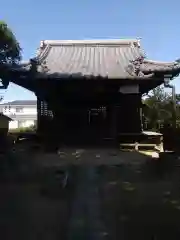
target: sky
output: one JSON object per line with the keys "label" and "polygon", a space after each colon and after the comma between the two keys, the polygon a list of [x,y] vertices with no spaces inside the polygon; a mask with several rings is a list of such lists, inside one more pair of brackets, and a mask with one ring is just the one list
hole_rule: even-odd
{"label": "sky", "polygon": [[[9,26],[13,31],[23,50],[23,61],[35,56],[41,40],[69,40],[78,39],[131,38],[141,38],[141,44],[148,58],[152,60],[167,61],[173,61],[180,58],[180,16],[179,12],[180,6],[180,1],[176,0],[169,1],[157,0],[146,1],[142,0],[91,0],[92,1],[84,0],[53,0],[49,1],[41,0],[33,0],[29,1],[19,0],[2,1],[0,19],[6,21]],[[0,95],[4,95],[4,101],[31,99],[35,99],[35,95],[31,92],[12,84],[4,92],[0,90]],[[176,78],[173,82],[176,86],[176,91],[180,94],[180,78]]]}

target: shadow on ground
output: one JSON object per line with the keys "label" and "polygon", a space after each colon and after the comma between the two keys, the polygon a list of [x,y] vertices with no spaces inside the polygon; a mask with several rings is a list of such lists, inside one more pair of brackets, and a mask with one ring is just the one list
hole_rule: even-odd
{"label": "shadow on ground", "polygon": [[[118,155],[111,151],[111,155],[97,153],[93,161],[99,162],[99,167],[96,163],[94,167],[98,173],[97,186],[100,205],[100,213],[105,231],[103,235],[103,239],[110,239],[114,240],[119,239],[137,240],[145,239],[172,240],[180,238],[180,161],[176,155],[163,156],[160,160],[153,160],[148,157],[142,157],[136,153],[133,159],[133,153],[126,155],[123,153],[118,163]],[[55,160],[51,159],[47,160],[42,157],[41,162],[45,161],[50,163],[44,165],[36,164],[34,155],[29,152],[24,152],[19,150],[14,153],[12,151],[5,156],[1,156],[0,193],[0,229],[3,239],[26,239],[32,240],[41,239],[46,240],[63,239],[67,239],[67,234],[71,217],[71,207],[74,200],[74,192],[76,189],[76,175],[79,165],[75,166],[68,164],[68,169],[71,177],[65,188],[61,187],[60,172],[65,170],[65,166],[58,165],[59,157]],[[92,157],[88,152],[83,156],[88,157],[88,165],[91,161]],[[94,156],[97,151],[90,151]],[[110,159],[115,159],[113,163]]]}
{"label": "shadow on ground", "polygon": [[138,163],[122,164],[118,166],[113,166],[109,167],[103,166],[99,168],[99,173],[101,177],[100,182],[101,213],[107,232],[107,239],[156,239],[160,240],[171,239],[180,239],[180,162],[177,157],[178,156],[168,154],[163,156],[158,160],[147,159],[146,163]]}
{"label": "shadow on ground", "polygon": [[67,184],[66,188],[62,187],[60,176],[61,170],[59,167],[46,168],[38,167],[33,163],[33,155],[25,153],[11,152],[1,157],[0,192],[0,229],[1,235],[5,240],[14,239],[24,239],[28,240],[44,239],[42,240],[51,239],[66,239],[66,235],[70,212],[70,204],[72,197],[73,188],[71,183]]}

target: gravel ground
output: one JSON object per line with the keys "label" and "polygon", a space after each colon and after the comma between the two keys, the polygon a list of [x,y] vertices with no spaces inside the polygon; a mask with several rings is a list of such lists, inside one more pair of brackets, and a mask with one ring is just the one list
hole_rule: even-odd
{"label": "gravel ground", "polygon": [[[67,235],[67,230],[70,214],[70,208],[73,191],[72,184],[68,184],[66,188],[63,190],[58,174],[57,174],[62,168],[54,166],[47,168],[36,166],[31,159],[34,156],[25,155],[25,152],[17,153],[16,151],[15,156],[11,156],[14,163],[13,169],[9,167],[5,166],[4,169],[1,173],[0,184],[0,226],[1,235],[5,240],[18,239],[26,239],[32,240],[41,239],[45,240],[66,239]],[[5,158],[1,156],[1,160],[6,162],[8,157]]]}
{"label": "gravel ground", "polygon": [[[19,148],[13,157],[10,153],[7,160],[11,166],[11,169],[6,164],[2,164],[0,183],[0,228],[3,239],[27,239],[31,240],[41,239],[45,240],[64,239],[110,239],[114,240],[119,239],[125,240],[138,239],[172,239],[180,239],[180,167],[179,160],[174,156],[164,160],[154,160],[137,153],[128,153],[116,151],[112,149],[61,149],[58,154],[44,154],[42,153],[32,154]],[[65,189],[62,188],[58,173],[67,169],[70,174],[70,180]],[[6,163],[7,159],[1,158],[1,162]]]}
{"label": "gravel ground", "polygon": [[146,162],[145,164],[133,165],[123,164],[119,166],[103,166],[99,168],[99,172],[101,180],[100,188],[101,210],[101,214],[107,233],[108,239],[121,239],[125,240],[138,239],[156,239],[160,240],[171,239],[180,239],[180,171],[178,163],[174,158],[171,158],[167,161],[161,162]]}

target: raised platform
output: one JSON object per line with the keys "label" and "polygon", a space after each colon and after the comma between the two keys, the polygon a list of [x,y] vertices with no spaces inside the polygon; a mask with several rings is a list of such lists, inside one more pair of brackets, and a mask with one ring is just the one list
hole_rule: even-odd
{"label": "raised platform", "polygon": [[156,150],[160,152],[163,152],[163,135],[160,133],[148,131],[144,131],[141,133],[134,133],[126,134],[126,133],[119,135],[120,148],[123,149],[135,149],[136,151],[143,150],[147,150],[145,149],[152,150]]}

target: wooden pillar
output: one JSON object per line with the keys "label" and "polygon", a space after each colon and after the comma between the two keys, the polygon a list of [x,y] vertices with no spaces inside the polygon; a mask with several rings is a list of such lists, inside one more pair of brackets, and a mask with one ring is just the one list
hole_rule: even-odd
{"label": "wooden pillar", "polygon": [[134,93],[132,94],[122,94],[122,98],[120,110],[119,115],[119,122],[120,126],[119,127],[120,133],[140,133],[142,129],[141,122],[140,110],[141,104],[141,98],[140,94]]}
{"label": "wooden pillar", "polygon": [[111,136],[114,140],[117,136],[117,122],[116,119],[117,121],[116,110],[116,106],[114,105],[112,106],[111,107]]}
{"label": "wooden pillar", "polygon": [[106,136],[106,137],[114,139],[116,139],[117,135],[117,109],[116,105],[108,105],[106,109],[107,118],[106,123],[106,127],[108,130]]}
{"label": "wooden pillar", "polygon": [[64,138],[65,130],[65,115],[64,110],[65,112],[65,106],[61,103],[60,103],[58,99],[53,103],[52,110],[53,108],[53,127],[52,125],[53,131],[52,129],[53,133],[55,139],[56,137],[56,141],[60,143],[63,142]]}
{"label": "wooden pillar", "polygon": [[37,95],[37,133],[39,134],[41,130],[41,101],[39,97]]}

